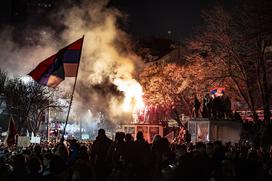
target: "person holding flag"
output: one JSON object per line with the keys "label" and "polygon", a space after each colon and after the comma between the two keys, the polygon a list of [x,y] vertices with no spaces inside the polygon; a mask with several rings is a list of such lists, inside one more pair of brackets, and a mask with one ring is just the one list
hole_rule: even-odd
{"label": "person holding flag", "polygon": [[[76,84],[80,60],[83,45],[84,35],[83,37],[79,39],[58,51],[57,53],[44,60],[33,70],[28,74],[30,76],[39,84],[54,88],[58,86],[65,78],[66,77],[75,77],[75,80],[73,88],[70,102],[63,135],[64,136],[68,120],[71,107]],[[62,136],[62,142],[64,138]]]}

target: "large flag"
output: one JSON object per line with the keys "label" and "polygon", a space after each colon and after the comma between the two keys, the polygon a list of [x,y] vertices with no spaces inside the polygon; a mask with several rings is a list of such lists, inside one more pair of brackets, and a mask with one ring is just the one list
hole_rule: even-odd
{"label": "large flag", "polygon": [[13,146],[15,143],[15,136],[17,132],[14,120],[12,116],[11,117],[9,122],[8,135],[7,133],[6,143],[8,147]]}
{"label": "large flag", "polygon": [[29,75],[36,81],[40,84],[45,85],[49,87],[55,87],[59,85],[61,81],[62,81],[67,77],[76,77],[77,75],[81,52],[83,41],[83,37],[72,43],[60,50],[55,54],[51,56],[43,61],[33,70],[27,75]]}

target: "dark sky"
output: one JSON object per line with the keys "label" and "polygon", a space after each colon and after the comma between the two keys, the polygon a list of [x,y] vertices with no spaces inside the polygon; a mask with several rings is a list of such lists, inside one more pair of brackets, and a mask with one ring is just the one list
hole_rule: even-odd
{"label": "dark sky", "polygon": [[[125,29],[128,33],[133,35],[137,38],[143,38],[152,36],[170,38],[178,41],[183,39],[193,33],[193,28],[199,26],[201,23],[201,11],[210,7],[218,2],[222,3],[225,5],[231,5],[234,0],[110,0],[110,6],[117,7],[122,12],[127,13],[127,22],[125,22]],[[17,8],[16,12],[25,11],[24,3],[29,2],[25,0],[11,0],[9,1],[5,1],[1,4],[0,13],[0,23],[7,22],[12,18],[8,15],[14,11],[14,7],[18,7]],[[54,2],[54,0],[39,0],[45,2],[49,1]],[[171,30],[171,34],[167,33]]]}
{"label": "dark sky", "polygon": [[[198,26],[201,22],[201,11],[220,1],[212,0],[113,0],[113,4],[119,9],[123,12],[127,13],[128,17],[127,31],[134,34],[135,36],[139,37],[158,36],[163,37],[170,38],[174,40],[180,40],[188,36],[192,33],[193,27]],[[172,32],[169,36],[168,31]],[[227,4],[221,1],[220,2]]]}

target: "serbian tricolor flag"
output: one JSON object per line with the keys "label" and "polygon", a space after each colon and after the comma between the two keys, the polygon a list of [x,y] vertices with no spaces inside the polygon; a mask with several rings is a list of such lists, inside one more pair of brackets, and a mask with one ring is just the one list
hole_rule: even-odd
{"label": "serbian tricolor flag", "polygon": [[49,87],[53,87],[53,88],[59,85],[65,78],[66,77],[75,77],[77,76],[78,68],[80,60],[81,53],[83,42],[83,38],[85,37],[83,37],[72,43],[60,50],[55,54],[44,60],[33,70],[28,74],[30,76],[37,82],[42,85],[45,85]]}

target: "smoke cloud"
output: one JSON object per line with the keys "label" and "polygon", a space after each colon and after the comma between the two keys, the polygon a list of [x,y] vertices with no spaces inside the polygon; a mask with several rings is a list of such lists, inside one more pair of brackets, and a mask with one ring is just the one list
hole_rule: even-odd
{"label": "smoke cloud", "polygon": [[[10,28],[6,28],[6,31],[2,32],[1,36],[5,43],[0,45],[1,65],[5,70],[14,74],[19,74],[24,75],[31,71],[39,62],[48,57],[64,46],[80,38],[84,35],[84,40],[80,66],[77,85],[71,112],[77,115],[85,114],[89,109],[94,113],[102,112],[108,120],[119,122],[126,121],[131,119],[131,114],[120,111],[124,100],[124,93],[120,85],[120,80],[126,82],[138,82],[133,78],[137,77],[136,70],[141,69],[142,65],[140,58],[133,53],[129,36],[123,31],[118,28],[117,20],[127,18],[121,12],[116,9],[108,7],[109,0],[86,0],[80,5],[60,10],[58,12],[51,15],[51,19],[58,22],[64,29],[60,34],[60,40],[55,38],[54,32],[49,28],[40,30],[39,37],[39,45],[24,46],[20,46],[12,42],[9,33]],[[61,83],[61,87],[67,91],[71,91],[74,79],[69,78]]]}
{"label": "smoke cloud", "polygon": [[115,121],[126,121],[121,119],[131,119],[128,115],[121,111],[123,102],[123,94],[119,91],[123,91],[120,87],[116,80],[129,81],[127,80],[135,81],[133,78],[135,71],[135,65],[141,65],[139,58],[132,52],[128,35],[117,27],[117,22],[118,18],[123,18],[123,16],[117,9],[107,8],[108,2],[107,0],[103,0],[101,1],[86,1],[82,6],[73,8],[67,13],[67,11],[63,11],[63,16],[68,15],[64,22],[67,28],[62,37],[70,42],[84,35],[84,45],[79,74],[79,81],[76,92],[77,92],[74,109],[83,110],[90,109],[96,112],[103,112],[108,119]]}

